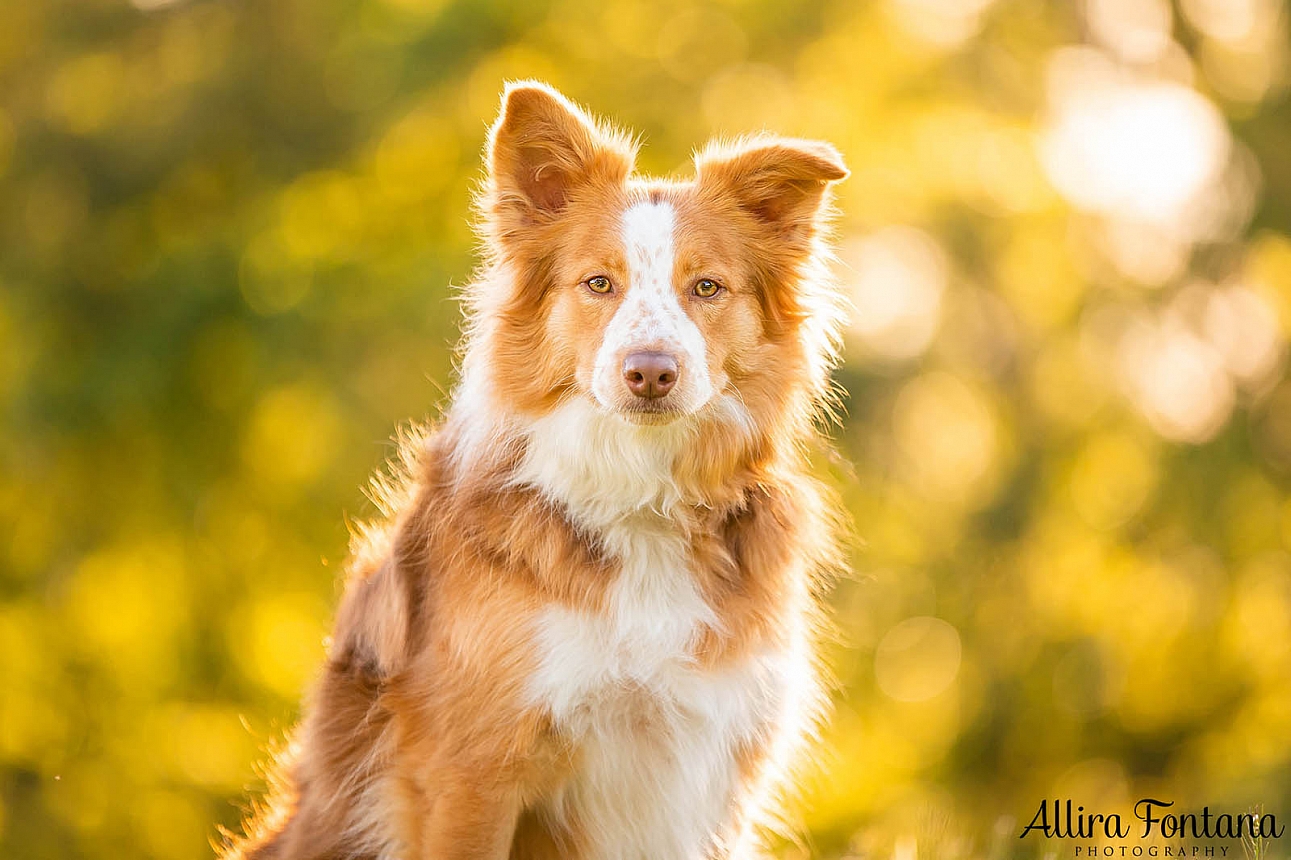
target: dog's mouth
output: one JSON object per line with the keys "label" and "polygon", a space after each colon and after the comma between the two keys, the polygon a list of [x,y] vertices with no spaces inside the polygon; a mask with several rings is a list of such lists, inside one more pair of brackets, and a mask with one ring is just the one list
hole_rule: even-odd
{"label": "dog's mouth", "polygon": [[664,426],[696,414],[706,404],[694,402],[694,398],[685,396],[685,392],[676,392],[664,397],[651,398],[616,396],[605,397],[590,386],[582,390],[602,413],[612,415],[630,424],[641,426]]}
{"label": "dog's mouth", "polygon": [[678,408],[674,405],[655,401],[644,401],[646,402],[625,404],[615,410],[616,414],[633,424],[650,426],[666,425],[688,414],[686,410]]}

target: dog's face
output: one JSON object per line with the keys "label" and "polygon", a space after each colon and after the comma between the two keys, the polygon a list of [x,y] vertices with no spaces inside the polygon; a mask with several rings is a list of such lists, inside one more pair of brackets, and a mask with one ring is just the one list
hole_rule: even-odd
{"label": "dog's face", "polygon": [[491,135],[484,220],[489,244],[514,274],[515,294],[497,297],[496,317],[504,334],[496,382],[516,405],[540,410],[570,396],[590,398],[603,410],[638,424],[665,424],[721,401],[738,410],[749,410],[748,398],[774,396],[773,380],[802,372],[801,342],[795,331],[809,312],[796,293],[799,265],[810,256],[827,184],[846,175],[836,152],[825,144],[768,138],[724,148],[711,148],[697,158],[697,178],[690,182],[648,182],[631,177],[633,149],[622,137],[603,129],[554,92],[537,84],[510,87]]}

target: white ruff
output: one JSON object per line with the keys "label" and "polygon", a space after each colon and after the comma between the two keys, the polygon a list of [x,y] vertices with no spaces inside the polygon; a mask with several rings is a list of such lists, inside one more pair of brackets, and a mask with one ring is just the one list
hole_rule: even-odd
{"label": "white ruff", "polygon": [[765,652],[716,671],[700,670],[691,651],[699,634],[719,621],[696,587],[685,540],[663,512],[678,499],[671,475],[672,459],[691,431],[681,421],[664,427],[638,426],[604,413],[586,399],[572,400],[529,426],[527,454],[516,477],[566,506],[575,522],[592,531],[621,566],[609,588],[605,610],[590,614],[552,605],[539,615],[534,633],[539,665],[527,688],[534,704],[547,710],[576,747],[577,774],[563,792],[539,811],[556,824],[567,818],[588,835],[587,860],[699,860],[713,856],[732,856],[744,834],[735,818],[738,744],[780,727],[806,669],[796,654]]}
{"label": "white ruff", "polygon": [[766,653],[718,671],[700,670],[690,652],[696,632],[717,621],[695,588],[680,538],[643,522],[625,522],[604,532],[605,542],[623,563],[603,613],[587,614],[551,606],[539,616],[534,638],[541,661],[528,686],[533,702],[548,710],[575,747],[576,774],[564,790],[539,811],[557,825],[566,817],[583,830],[588,842],[584,860],[701,860],[735,848],[742,823],[736,820],[737,748],[777,722],[787,698],[788,657]]}
{"label": "white ruff", "polygon": [[682,499],[673,474],[673,465],[683,446],[695,442],[694,422],[685,417],[664,425],[638,425],[604,411],[585,398],[579,397],[566,401],[546,415],[528,423],[526,453],[512,481],[536,487],[556,503],[566,505],[577,524],[596,530],[608,526],[624,517],[644,511],[666,514]]}

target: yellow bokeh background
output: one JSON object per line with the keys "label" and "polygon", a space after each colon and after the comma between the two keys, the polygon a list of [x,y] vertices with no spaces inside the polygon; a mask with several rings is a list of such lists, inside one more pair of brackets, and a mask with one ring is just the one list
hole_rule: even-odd
{"label": "yellow bokeh background", "polygon": [[643,169],[685,173],[691,151],[712,135],[767,130],[835,142],[853,173],[839,189],[837,276],[852,305],[839,384],[848,391],[830,470],[856,526],[850,573],[831,594],[838,635],[827,647],[838,703],[790,816],[802,833],[780,847],[786,857],[915,859],[1070,857],[1071,845],[1016,836],[1043,798],[1068,797],[1110,813],[1150,794],[1193,808],[1291,813],[1291,391],[1285,369],[1291,322],[1291,11],[1284,0],[711,0],[272,0],[21,0],[0,6],[0,857],[199,858],[262,782],[254,764],[284,736],[322,656],[350,525],[375,513],[361,488],[390,454],[397,423],[436,414],[450,390],[459,312],[452,293],[476,263],[468,211],[483,138],[505,79],[539,77],[643,136]]}

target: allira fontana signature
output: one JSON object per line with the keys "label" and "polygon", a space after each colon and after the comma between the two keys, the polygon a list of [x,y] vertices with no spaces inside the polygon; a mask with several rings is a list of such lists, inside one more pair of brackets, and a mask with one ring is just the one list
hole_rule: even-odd
{"label": "allira fontana signature", "polygon": [[[1277,839],[1283,836],[1286,828],[1278,824],[1274,814],[1253,812],[1213,814],[1207,806],[1199,812],[1176,813],[1164,811],[1174,806],[1174,802],[1143,797],[1133,806],[1133,814],[1138,823],[1140,838],[1240,839],[1244,838]],[[1050,838],[1089,838],[1101,835],[1107,838],[1123,839],[1131,835],[1137,827],[1118,813],[1106,814],[1086,811],[1084,806],[1073,807],[1073,800],[1042,800],[1031,822],[1023,829],[1019,839],[1036,832]]]}

